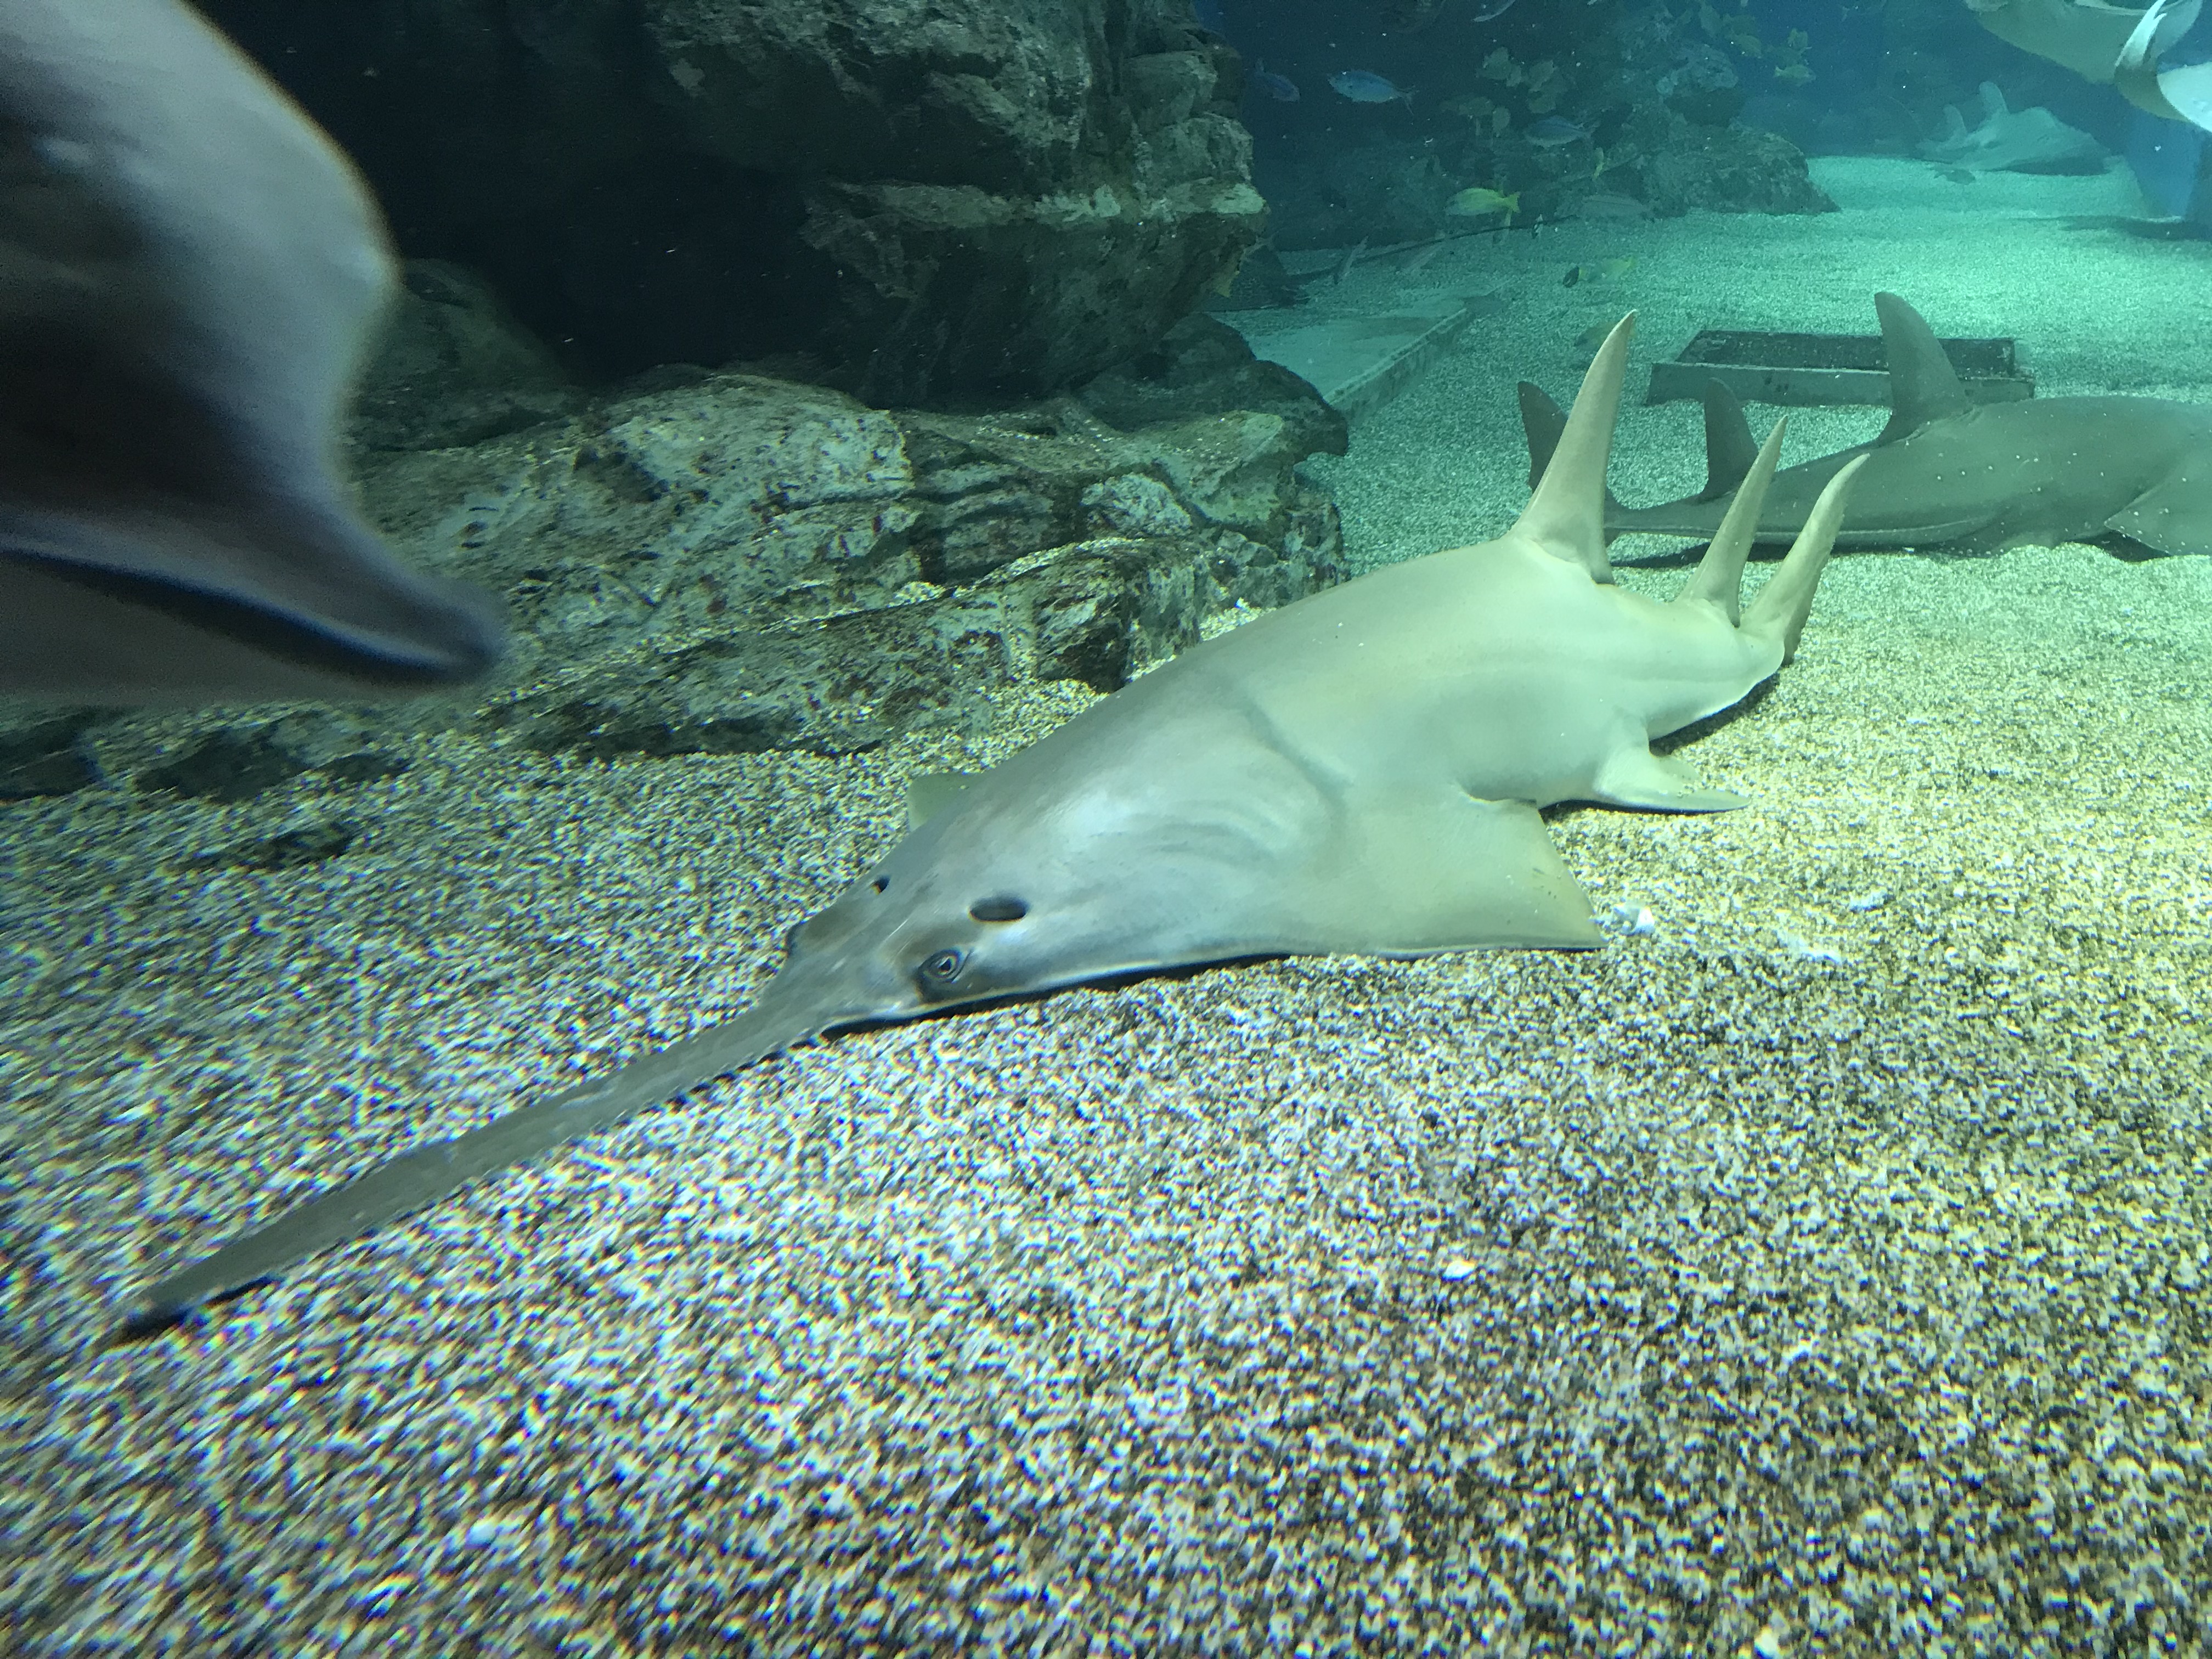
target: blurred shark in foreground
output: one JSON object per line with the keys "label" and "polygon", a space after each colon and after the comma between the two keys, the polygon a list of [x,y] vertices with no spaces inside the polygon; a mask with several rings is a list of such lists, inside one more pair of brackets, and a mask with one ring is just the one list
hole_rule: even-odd
{"label": "blurred shark in foreground", "polygon": [[368,191],[331,143],[227,40],[178,0],[0,0],[0,692],[100,703],[380,696],[472,678],[498,655],[501,629],[487,599],[403,566],[359,517],[333,465],[337,425],[362,355],[393,284],[393,263]]}
{"label": "blurred shark in foreground", "polygon": [[1614,585],[1603,541],[1604,480],[1633,319],[1624,319],[1598,350],[1551,462],[1517,522],[1499,538],[1389,566],[1256,618],[1129,684],[994,769],[946,792],[883,860],[791,936],[787,960],[751,1009],[602,1079],[390,1161],[308,1201],[149,1288],[120,1333],[141,1336],[502,1170],[833,1030],[1127,975],[1262,955],[1420,956],[1487,947],[1591,947],[1601,942],[1589,899],[1552,846],[1539,809],[1570,799],[1666,811],[1716,811],[1747,804],[1651,750],[1650,741],[1735,704],[1795,653],[1856,465],[1829,478],[1790,554],[1747,606],[1738,586],[1782,436],[1779,425],[1748,467],[1733,508],[1681,594],[1667,605]]}
{"label": "blurred shark in foreground", "polygon": [[2146,8],[2115,6],[2104,0],[1967,0],[1972,15],[1989,31],[2020,48],[2061,64],[2095,83],[2111,82],[2134,105],[2154,115],[2212,131],[2212,66],[2200,61],[2167,65],[2164,54],[2180,45],[2197,21],[2201,0],[2154,0]]}

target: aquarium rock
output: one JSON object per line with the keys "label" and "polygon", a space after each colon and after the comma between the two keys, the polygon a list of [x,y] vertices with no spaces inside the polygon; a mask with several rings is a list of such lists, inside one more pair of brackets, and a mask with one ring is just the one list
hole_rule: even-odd
{"label": "aquarium rock", "polygon": [[648,8],[477,0],[311,12],[216,0],[210,10],[349,141],[388,211],[416,245],[481,269],[528,326],[602,380],[671,361],[710,364],[809,352],[842,388],[878,405],[1033,396],[1067,387],[1156,343],[1261,234],[1266,206],[1249,183],[1249,138],[1235,117],[1244,73],[1236,54],[1170,0],[940,0],[921,25],[904,9],[862,0],[664,0]]}

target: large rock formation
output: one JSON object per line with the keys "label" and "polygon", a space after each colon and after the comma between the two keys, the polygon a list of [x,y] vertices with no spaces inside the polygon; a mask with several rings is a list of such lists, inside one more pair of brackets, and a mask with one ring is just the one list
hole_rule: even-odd
{"label": "large rock formation", "polygon": [[987,725],[994,699],[1020,684],[1071,678],[1106,692],[1243,611],[1279,606],[1335,579],[1341,544],[1334,505],[1295,471],[1306,454],[1345,448],[1344,421],[1288,370],[1255,360],[1236,332],[1205,316],[1186,319],[1154,349],[1065,395],[981,414],[879,410],[830,389],[748,373],[666,369],[603,400],[548,381],[463,272],[416,267],[355,432],[368,513],[410,561],[475,581],[507,598],[515,642],[494,680],[474,693],[378,708],[189,714],[33,714],[0,734],[0,798],[65,793],[121,775],[145,789],[234,801],[312,769],[338,783],[371,780],[403,763],[410,734],[453,724],[507,732],[532,747],[605,758],[787,748],[848,753],[917,726]]}
{"label": "large rock formation", "polygon": [[1835,204],[1811,179],[1804,154],[1786,137],[1739,123],[1716,125],[1690,118],[1668,104],[1642,106],[1624,126],[1619,148],[1623,161],[1607,171],[1603,183],[1646,203],[1658,215],[1673,216],[1695,210],[1729,212],[1809,213],[1835,211]]}
{"label": "large rock formation", "polygon": [[301,7],[293,0],[210,0],[210,13],[274,71],[362,162],[410,255],[454,260],[484,271],[516,313],[586,374],[606,378],[674,361],[713,365],[796,355],[810,372],[879,405],[1024,398],[1069,386],[1154,344],[1256,239],[1265,209],[1249,183],[1249,140],[1232,113],[1240,76],[1234,58],[1194,27],[1184,0],[360,0],[343,7]]}
{"label": "large rock formation", "polygon": [[1255,361],[1232,331],[1202,317],[1185,322],[1150,362],[1109,375],[1077,396],[977,416],[876,410],[835,392],[743,374],[715,374],[614,401],[579,418],[467,447],[393,457],[364,477],[370,510],[409,554],[508,593],[517,623],[516,656],[483,715],[538,746],[611,755],[796,747],[847,752],[916,726],[983,722],[994,695],[1012,684],[1072,678],[1103,691],[1196,638],[1206,619],[1237,606],[1273,607],[1334,578],[1339,543],[1334,507],[1293,471],[1306,453],[1344,447],[1341,421],[1288,372]]}

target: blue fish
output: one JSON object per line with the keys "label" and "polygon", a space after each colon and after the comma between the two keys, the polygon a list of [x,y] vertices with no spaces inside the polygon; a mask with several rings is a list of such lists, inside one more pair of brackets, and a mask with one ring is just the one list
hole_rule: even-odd
{"label": "blue fish", "polygon": [[1523,137],[1538,149],[1555,149],[1589,138],[1590,134],[1588,129],[1563,117],[1553,115],[1542,118],[1523,130]]}
{"label": "blue fish", "polygon": [[1350,100],[1362,103],[1378,104],[1396,100],[1411,101],[1413,92],[1397,87],[1387,78],[1370,71],[1355,70],[1338,72],[1328,76],[1328,83],[1339,94]]}
{"label": "blue fish", "polygon": [[1257,60],[1252,76],[1253,83],[1277,101],[1291,102],[1300,101],[1300,92],[1295,83],[1284,76],[1265,70],[1264,60]]}

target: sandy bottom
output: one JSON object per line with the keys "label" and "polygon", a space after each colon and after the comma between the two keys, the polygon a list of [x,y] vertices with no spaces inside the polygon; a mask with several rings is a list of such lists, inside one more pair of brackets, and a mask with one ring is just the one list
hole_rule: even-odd
{"label": "sandy bottom", "polygon": [[[5,807],[0,1590],[9,1654],[504,1655],[771,1653],[2061,1654],[2190,1650],[2212,1635],[2212,1369],[2208,1369],[2212,566],[2059,547],[1971,561],[1854,555],[1831,566],[1800,658],[1753,706],[1682,751],[1752,809],[1696,819],[1571,811],[1553,833],[1601,911],[1653,917],[1593,954],[1282,962],[1149,981],[841,1039],[746,1074],[344,1250],[156,1344],[100,1352],[115,1310],[173,1261],[333,1179],[730,1013],[758,988],[778,937],[896,836],[907,771],[988,760],[1071,713],[1082,693],[1040,696],[989,742],[915,741],[844,764],[802,756],[572,765],[457,738],[425,742],[406,775],[340,792],[305,778],[239,806],[165,803],[121,787]],[[1896,287],[1945,331],[2020,335],[2048,392],[2102,388],[2212,399],[2212,249],[2075,227],[2109,185],[2000,178],[1959,188],[1903,163],[1824,167],[1844,214],[1578,229],[1461,253],[1425,277],[1506,292],[1515,307],[1367,425],[1328,477],[1368,563],[1494,532],[1522,499],[1514,379],[1572,390],[1574,335],[1638,304],[1647,361],[1705,325],[1869,330],[1872,289]],[[1698,482],[1695,417],[1681,407],[1628,414],[1615,477],[1632,500]],[[363,830],[344,857],[282,872],[201,866],[196,856],[343,815]],[[1793,458],[1873,429],[1863,410],[1801,421]],[[1565,289],[1559,272],[1600,253],[1637,257],[1628,276]]]}

